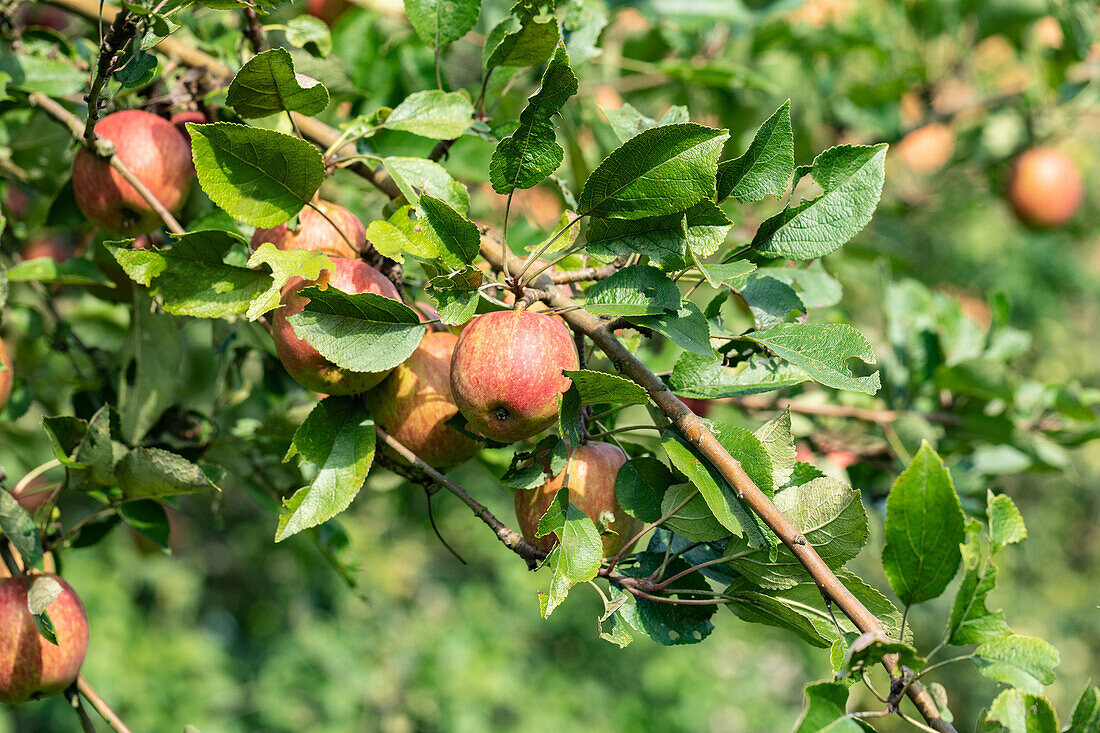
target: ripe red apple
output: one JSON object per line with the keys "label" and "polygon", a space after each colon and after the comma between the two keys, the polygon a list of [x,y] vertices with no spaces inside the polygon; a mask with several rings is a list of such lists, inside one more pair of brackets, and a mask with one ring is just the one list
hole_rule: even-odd
{"label": "ripe red apple", "polygon": [[[109,114],[95,125],[96,134],[114,143],[118,158],[150,191],[165,208],[174,213],[179,211],[188,196],[194,175],[189,142],[171,122],[152,114],[136,109]],[[73,183],[74,196],[80,209],[91,222],[108,231],[127,236],[135,236],[153,231],[163,226],[159,216],[130,184],[104,160],[98,158],[85,149],[80,149],[74,162]]]}
{"label": "ripe red apple", "polygon": [[11,393],[14,371],[12,359],[10,354],[2,340],[0,340],[0,410],[3,410],[7,403]]}
{"label": "ripe red apple", "polygon": [[331,26],[338,17],[351,8],[352,4],[349,0],[308,0],[306,7],[307,13],[318,18],[327,24]]}
{"label": "ripe red apple", "polygon": [[1081,174],[1076,165],[1067,155],[1058,150],[1040,147],[1029,150],[1020,155],[1015,162],[1009,180],[1008,193],[1010,204],[1019,218],[1026,224],[1043,227],[1061,226],[1071,220],[1081,206],[1084,196],[1084,184]]}
{"label": "ripe red apple", "polygon": [[61,584],[62,592],[48,607],[47,611],[56,633],[58,644],[54,645],[39,635],[27,605],[28,588],[34,576],[0,579],[0,702],[15,705],[31,699],[60,693],[75,681],[85,656],[89,637],[87,619],[83,605],[72,587],[56,575],[48,574]]}
{"label": "ripe red apple", "polygon": [[451,391],[458,408],[475,431],[498,442],[512,442],[532,436],[553,425],[558,415],[557,396],[568,389],[572,382],[560,372],[579,368],[578,356],[571,333],[564,325],[548,316],[524,310],[511,310],[484,314],[472,320],[460,334],[451,363]]}
{"label": "ripe red apple", "polygon": [[537,489],[517,490],[515,494],[515,509],[521,532],[528,542],[546,551],[551,550],[557,541],[556,535],[536,536],[539,520],[546,511],[557,491],[561,489],[568,475],[569,501],[600,526],[601,513],[608,512],[612,515],[607,526],[613,533],[602,536],[605,557],[612,557],[625,547],[644,526],[641,521],[626,514],[617,501],[615,486],[618,471],[628,458],[621,449],[611,443],[591,442],[579,447],[574,453],[565,470]]}
{"label": "ripe red apple", "polygon": [[299,291],[310,285],[331,286],[350,294],[369,292],[400,300],[396,286],[377,270],[362,261],[333,257],[334,269],[324,271],[316,282],[295,278],[283,289],[282,306],[272,316],[272,330],[276,351],[288,372],[300,384],[310,390],[331,395],[349,395],[364,392],[381,382],[389,372],[355,372],[341,368],[329,361],[305,340],[296,336],[288,318],[301,312],[310,299],[300,296]]}
{"label": "ripe red apple", "polygon": [[941,169],[950,161],[954,151],[955,133],[950,127],[942,123],[931,123],[910,132],[896,144],[894,151],[898,158],[911,170],[924,174],[929,174]]}
{"label": "ripe red apple", "polygon": [[46,235],[30,240],[22,247],[21,252],[23,260],[30,260],[49,257],[59,264],[63,263],[75,256],[76,248],[72,242],[64,238],[51,235]]}
{"label": "ripe red apple", "polygon": [[457,466],[475,455],[483,445],[446,426],[445,422],[459,412],[451,395],[450,381],[451,359],[458,337],[447,331],[429,331],[411,356],[375,388],[363,396],[377,424],[430,465],[441,470]]}
{"label": "ripe red apple", "polygon": [[681,397],[681,401],[695,414],[700,417],[707,417],[711,411],[713,406],[713,400],[705,399]]}
{"label": "ripe red apple", "polygon": [[[365,246],[365,228],[359,219],[346,208],[330,202],[317,201],[316,205],[325,215],[308,206],[299,213],[299,231],[290,230],[285,223],[270,229],[257,229],[251,240],[251,249],[257,249],[262,243],[269,242],[281,250],[302,249],[318,252],[334,257],[358,259]],[[324,215],[328,216],[340,229],[334,228]]]}

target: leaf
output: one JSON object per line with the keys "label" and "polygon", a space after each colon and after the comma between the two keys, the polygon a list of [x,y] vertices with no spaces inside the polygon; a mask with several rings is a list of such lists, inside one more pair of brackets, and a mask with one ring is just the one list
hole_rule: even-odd
{"label": "leaf", "polygon": [[53,449],[55,457],[66,467],[79,468],[86,468],[87,464],[76,461],[73,456],[80,445],[87,431],[87,421],[69,416],[48,416],[43,418],[42,424]]}
{"label": "leaf", "polygon": [[270,228],[286,222],[300,211],[312,198],[325,178],[325,168],[318,148],[299,138],[270,130],[238,124],[220,122],[206,125],[188,124],[187,130],[191,140],[195,167],[200,186],[214,203],[238,220],[255,227]]}
{"label": "leaf", "polygon": [[694,257],[694,263],[711,287],[717,288],[721,285],[726,285],[734,290],[739,290],[748,281],[748,277],[756,270],[756,265],[746,260],[737,260],[733,262],[714,264],[705,263]]}
{"label": "leaf", "polygon": [[846,707],[849,694],[849,687],[840,682],[820,682],[806,685],[804,689],[806,705],[801,716],[796,724],[795,733],[817,733],[822,730],[831,733],[858,733],[872,729],[858,721],[847,716]]}
{"label": "leaf", "polygon": [[634,324],[657,331],[688,351],[704,356],[713,356],[714,351],[710,344],[710,331],[706,320],[699,308],[690,300],[683,300],[678,310],[657,315],[645,316],[632,316],[627,318]]}
{"label": "leaf", "polygon": [[542,537],[552,534],[557,536],[558,542],[545,561],[553,573],[548,594],[540,594],[543,618],[548,618],[555,608],[563,602],[569,589],[575,584],[596,578],[604,551],[598,530],[592,520],[568,501],[568,487],[559,490],[538,524],[537,536]]}
{"label": "leaf", "polygon": [[949,473],[937,453],[925,441],[909,465],[892,486],[886,502],[885,545],[882,554],[882,563],[891,586],[898,598],[907,606],[938,597],[955,575],[961,561],[960,543],[964,540],[964,516]]}
{"label": "leaf", "polygon": [[570,0],[564,20],[564,27],[569,33],[566,43],[570,56],[575,64],[582,64],[600,56],[602,52],[598,45],[601,35],[609,20],[603,9],[583,0]]}
{"label": "leaf", "polygon": [[8,88],[28,92],[38,92],[50,97],[60,98],[81,92],[88,83],[88,74],[79,70],[71,61],[66,59],[20,53],[12,53],[9,46],[0,57],[0,72],[9,76],[7,83]]}
{"label": "leaf", "polygon": [[[461,215],[465,215],[469,208],[469,194],[465,186],[453,178],[442,165],[431,160],[411,157],[389,156],[382,159],[382,163],[408,202],[417,202],[422,192],[442,201]],[[368,235],[368,241],[374,242]]]}
{"label": "leaf", "polygon": [[468,93],[464,90],[453,92],[444,92],[440,90],[427,90],[412,93],[393,109],[381,124],[385,129],[397,130],[436,140],[451,140],[462,136],[469,128],[472,123],[475,110]]}
{"label": "leaf", "polygon": [[703,496],[692,483],[669,485],[663,496],[656,519],[668,516],[661,526],[692,542],[712,542],[729,538],[730,532],[715,517]]}
{"label": "leaf", "polygon": [[629,140],[605,158],[588,178],[578,200],[578,214],[606,218],[634,219],[669,214],[687,209],[703,199],[714,197],[717,159],[728,132],[690,123],[684,123],[652,128]]}
{"label": "leaf", "polygon": [[926,660],[918,656],[915,648],[904,642],[889,639],[883,631],[863,633],[852,642],[846,654],[844,667],[850,675],[856,676],[881,662],[886,655],[897,655],[898,663],[915,670],[919,670],[924,667]]}
{"label": "leaf", "polygon": [[1054,668],[1061,662],[1057,650],[1041,638],[1012,635],[983,643],[975,651],[973,661],[980,672],[989,679],[1010,685],[1033,695],[1042,695],[1042,686],[1051,684],[1055,678]]}
{"label": "leaf", "polygon": [[440,253],[438,244],[424,232],[422,227],[415,215],[415,208],[411,205],[404,205],[392,214],[389,220],[371,222],[366,229],[366,239],[373,244],[380,253],[399,262],[403,261],[402,254],[408,254],[419,259],[430,260],[438,258]]}
{"label": "leaf", "polygon": [[988,596],[995,586],[997,573],[996,567],[989,565],[983,574],[979,574],[978,568],[968,568],[952,604],[947,625],[947,634],[949,643],[956,645],[977,644],[1002,638],[1012,634],[1002,611],[989,611],[986,604]]}
{"label": "leaf", "polygon": [[712,356],[708,357],[686,352],[678,360],[669,379],[669,385],[678,396],[702,399],[714,399],[754,394],[776,390],[805,382],[809,377],[803,370],[793,365],[774,358],[755,357],[735,368],[726,367]]}
{"label": "leaf", "polygon": [[656,268],[648,265],[633,265],[622,269],[605,279],[597,282],[586,291],[585,310],[595,315],[620,316],[635,316],[655,315],[679,310],[681,302],[680,291],[666,275]]}
{"label": "leaf", "polygon": [[563,370],[563,374],[570,378],[578,390],[582,404],[646,404],[649,399],[645,389],[627,378],[603,372],[588,370]]}
{"label": "leaf", "polygon": [[654,522],[662,516],[662,499],[666,490],[674,481],[671,472],[662,462],[650,456],[643,456],[629,460],[620,467],[616,477],[615,488],[615,495],[624,512],[628,515],[643,522]]}
{"label": "leaf", "polygon": [[300,489],[284,502],[284,510],[279,519],[274,541],[279,542],[305,529],[319,525],[346,509],[362,487],[374,458],[376,440],[374,423],[360,398],[328,397],[319,402],[296,431],[284,462],[297,455],[302,463],[316,467],[316,475],[308,486]]}
{"label": "leaf", "polygon": [[39,533],[32,517],[6,489],[0,488],[0,531],[11,543],[22,559],[25,567],[43,569],[43,553]]}
{"label": "leaf", "polygon": [[[994,700],[985,716],[985,723],[981,729],[984,733],[994,730],[1010,733],[1058,733],[1057,717],[1053,708],[1049,701],[1040,695],[1029,694],[1013,689],[1006,689]],[[996,728],[992,728],[989,724],[997,724]]]}
{"label": "leaf", "polygon": [[[869,532],[867,515],[861,502],[859,491],[833,478],[826,477],[813,480],[801,486],[788,488],[776,494],[774,500],[776,507],[803,533],[807,542],[830,568],[838,568],[858,554],[867,541]],[[783,589],[792,587],[807,576],[806,569],[786,546],[779,546],[777,556],[772,560],[767,549],[753,550],[744,539],[731,544],[728,553],[737,556],[729,563],[752,583],[767,589]]]}
{"label": "leaf", "polygon": [[288,21],[285,31],[287,40],[293,47],[305,49],[309,54],[323,58],[332,51],[332,42],[331,33],[327,25],[320,19],[307,15],[300,15],[292,18]]}
{"label": "leaf", "polygon": [[1021,515],[1011,498],[1004,494],[996,495],[987,490],[987,515],[989,520],[990,532],[991,552],[995,554],[1009,544],[1017,543],[1027,538],[1027,530]]}
{"label": "leaf", "polygon": [[[629,103],[625,103],[619,108],[600,108],[606,117],[613,131],[620,142],[625,142],[646,130],[659,126],[657,121],[642,114]],[[680,120],[669,119],[662,124],[669,124],[675,121],[687,121],[686,119]]]}
{"label": "leaf", "polygon": [[757,329],[763,331],[792,320],[792,314],[799,315],[806,313],[806,308],[790,286],[778,280],[759,273],[759,270],[738,293],[750,308]]}
{"label": "leaf", "polygon": [[445,46],[459,39],[474,27],[477,21],[481,5],[481,0],[404,0],[405,10],[410,22],[421,41],[430,46]]}
{"label": "leaf", "polygon": [[1075,705],[1067,728],[1065,733],[1089,733],[1100,729],[1100,688],[1094,685],[1088,685],[1084,690]]}
{"label": "leaf", "polygon": [[760,271],[764,274],[792,286],[803,303],[811,309],[827,308],[840,302],[842,295],[842,288],[840,283],[826,272],[821,260],[815,260],[803,268],[786,267],[769,267]]}
{"label": "leaf", "polygon": [[792,476],[796,462],[796,450],[792,433],[790,409],[788,408],[757,429],[754,433],[768,453],[772,466],[774,486],[779,487],[785,485]]}
{"label": "leaf", "polygon": [[168,551],[171,528],[166,510],[159,502],[152,500],[143,500],[123,503],[119,508],[119,513],[127,525],[165,551]]}
{"label": "leaf", "polygon": [[887,144],[871,146],[838,146],[822,152],[813,162],[812,177],[825,190],[821,196],[786,208],[760,225],[751,246],[761,254],[769,257],[802,260],[814,259],[833,252],[862,230],[870,220],[878,203],[884,181]]}
{"label": "leaf", "polygon": [[790,100],[788,100],[760,126],[746,152],[739,157],[719,164],[717,174],[717,201],[721,202],[730,196],[742,203],[759,201],[769,194],[777,199],[783,197],[794,170],[794,144],[790,113]]}
{"label": "leaf", "polygon": [[266,273],[227,264],[223,261],[234,247],[244,248],[244,239],[239,234],[218,230],[185,233],[178,236],[170,249],[158,250],[133,250],[111,244],[106,245],[108,250],[131,279],[150,287],[150,292],[159,298],[165,311],[174,315],[185,315],[202,318],[222,318],[247,312],[253,302],[272,286],[272,280]]}
{"label": "leaf", "polygon": [[309,116],[320,114],[329,104],[329,94],[324,85],[312,78],[295,73],[294,64],[289,52],[282,48],[273,48],[252,56],[236,74],[227,91],[226,103],[244,118],[264,117],[284,112],[297,112]]}
{"label": "leaf", "polygon": [[578,80],[569,65],[569,58],[564,45],[559,44],[543,75],[540,89],[530,97],[520,116],[518,128],[509,136],[500,141],[493,152],[489,169],[490,180],[495,191],[503,195],[510,195],[514,190],[531,188],[556,171],[564,157],[564,150],[555,140],[555,128],[551,119],[578,90]]}
{"label": "leaf", "polygon": [[177,454],[158,448],[134,448],[124,455],[115,466],[115,476],[125,499],[141,498],[153,498],[220,490],[201,468]]}
{"label": "leaf", "polygon": [[310,300],[302,312],[287,318],[297,338],[306,340],[327,359],[342,368],[357,372],[378,372],[390,369],[405,361],[418,346],[425,332],[425,327],[412,309],[397,301],[374,293],[347,294],[332,286],[322,290],[312,285],[299,293]]}
{"label": "leaf", "polygon": [[629,220],[621,219],[592,219],[588,221],[586,231],[587,252],[598,257],[612,258],[636,253],[648,257],[653,264],[666,272],[684,267],[687,254],[687,239],[686,216],[682,211],[668,215]]}
{"label": "leaf", "polygon": [[33,615],[39,615],[45,613],[54,600],[63,592],[63,588],[55,577],[48,575],[36,575],[31,577],[27,595],[27,605],[29,612]]}
{"label": "leaf", "polygon": [[876,364],[874,352],[862,333],[850,325],[841,323],[813,324],[801,323],[778,324],[767,330],[747,333],[744,338],[765,346],[775,354],[799,367],[814,380],[827,386],[875,395],[881,385],[878,371],[868,376],[853,377],[847,363],[849,359],[857,358],[869,364]]}
{"label": "leaf", "polygon": [[[717,604],[685,605],[656,602],[643,598],[636,598],[636,622],[642,631],[659,644],[666,646],[698,643],[704,640],[713,630],[712,618],[717,609]],[[688,592],[671,594],[672,587],[663,591],[663,595],[686,600],[707,600],[710,596],[693,594],[692,590],[709,591],[710,587],[705,578],[697,571],[678,579],[672,586],[676,589],[683,589]],[[664,561],[664,553],[644,552],[636,556],[637,566],[621,569],[622,574],[631,577],[645,577],[656,571]],[[671,577],[690,568],[682,558],[675,558],[668,562],[662,577]]]}
{"label": "leaf", "polygon": [[490,31],[482,50],[483,67],[487,72],[498,66],[524,67],[541,63],[553,54],[560,38],[557,21],[552,12],[542,12],[542,8],[533,4],[516,3],[511,14],[503,19]]}
{"label": "leaf", "polygon": [[687,237],[688,247],[694,259],[710,256],[715,253],[724,242],[733,223],[722,210],[712,200],[704,198],[686,211],[687,223]]}
{"label": "leaf", "polygon": [[582,404],[579,392],[576,385],[571,384],[565,392],[557,395],[558,413],[557,427],[562,438],[568,445],[572,449],[581,445],[584,439],[581,426],[581,410]]}
{"label": "leaf", "polygon": [[93,262],[87,259],[75,257],[59,263],[51,257],[45,256],[20,262],[7,270],[7,279],[11,282],[36,282],[81,285],[105,285],[113,289],[114,284],[110,282]]}
{"label": "leaf", "polygon": [[478,256],[480,245],[480,233],[475,224],[461,215],[443,201],[424,193],[419,197],[419,204],[424,213],[424,220],[427,224],[429,236],[439,245],[440,257],[444,264],[453,269],[460,269],[463,265],[471,263]]}
{"label": "leaf", "polygon": [[332,269],[335,265],[329,257],[321,253],[302,249],[280,250],[272,243],[264,242],[249,256],[247,267],[255,269],[265,263],[272,271],[267,290],[252,300],[246,314],[249,321],[254,321],[264,314],[279,307],[281,291],[295,276],[307,281],[316,281],[320,276],[322,271]]}
{"label": "leaf", "polygon": [[122,439],[132,445],[137,445],[177,398],[176,392],[184,362],[184,347],[174,319],[162,312],[145,308],[133,308],[130,329],[120,365],[118,401],[119,411],[119,429]]}

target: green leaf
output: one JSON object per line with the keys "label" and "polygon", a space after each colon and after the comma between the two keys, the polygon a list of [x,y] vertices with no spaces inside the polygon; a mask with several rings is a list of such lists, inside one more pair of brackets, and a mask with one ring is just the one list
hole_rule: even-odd
{"label": "green leaf", "polygon": [[605,279],[597,282],[586,291],[585,309],[594,315],[621,316],[637,316],[656,315],[679,310],[681,302],[680,291],[666,275],[656,268],[648,265],[633,265],[624,268]]}
{"label": "green leaf", "polygon": [[48,256],[23,261],[7,269],[7,279],[11,282],[35,282],[82,285],[106,285],[111,288],[115,287],[90,260],[79,258],[71,258],[61,263]]}
{"label": "green leaf", "polygon": [[481,0],[404,0],[404,7],[410,22],[421,41],[430,46],[445,46],[459,39],[474,27],[477,21],[481,5]]}
{"label": "green leaf", "polygon": [[981,729],[982,733],[990,733],[994,731],[1004,731],[1008,733],[1058,733],[1057,717],[1053,707],[1047,699],[1037,694],[1028,694],[1015,689],[1006,689],[1000,693],[990,706]]}
{"label": "green leaf", "polygon": [[669,485],[662,498],[657,517],[653,521],[663,516],[668,516],[661,526],[692,542],[711,542],[729,538],[730,532],[715,517],[703,496],[692,483]]}
{"label": "green leaf", "polygon": [[882,563],[891,586],[898,598],[907,606],[938,597],[954,577],[961,562],[960,544],[964,538],[964,516],[950,475],[937,453],[925,441],[909,465],[892,486],[886,503],[885,544],[882,554]]}
{"label": "green leaf", "polygon": [[872,729],[862,722],[847,716],[846,706],[849,694],[848,686],[840,682],[820,682],[806,685],[804,689],[806,705],[801,716],[796,724],[795,733],[817,733],[824,730],[830,733],[860,733]]}
{"label": "green leaf", "polygon": [[139,89],[149,85],[163,74],[156,56],[141,49],[132,46],[130,52],[126,54],[128,58],[123,67],[115,74],[115,78],[127,88]]}
{"label": "green leaf", "polygon": [[[442,165],[427,159],[410,157],[388,156],[382,159],[383,165],[408,202],[416,202],[422,192],[442,201],[461,215],[465,215],[469,208],[469,194],[465,186],[453,178]],[[375,241],[368,236],[368,241]]]}
{"label": "green leaf", "polygon": [[592,219],[587,222],[586,239],[588,252],[596,257],[612,258],[636,253],[648,257],[653,264],[666,272],[684,267],[687,254],[687,237],[686,216],[682,211],[669,215],[630,220],[618,219]]}
{"label": "green leaf", "polygon": [[990,532],[991,552],[995,554],[1009,544],[1017,543],[1027,538],[1027,530],[1021,515],[1011,498],[1004,494],[996,495],[987,490],[987,514],[989,521]]}
{"label": "green leaf", "polygon": [[320,114],[327,107],[329,100],[328,90],[317,80],[294,72],[294,64],[289,52],[282,48],[273,48],[252,56],[237,73],[227,91],[226,103],[244,118],[255,118],[293,111],[309,116]]}
{"label": "green leaf", "polygon": [[263,272],[227,264],[223,261],[233,247],[244,248],[244,239],[239,234],[218,230],[185,233],[178,236],[170,249],[158,250],[133,250],[109,244],[108,250],[131,279],[150,287],[150,292],[159,298],[165,311],[171,314],[205,318],[222,318],[247,312],[252,302],[263,295],[272,285],[271,277]]}
{"label": "green leaf", "polygon": [[737,367],[726,367],[712,356],[702,356],[686,352],[678,360],[669,379],[669,385],[678,396],[702,399],[714,399],[754,394],[776,390],[805,382],[810,377],[797,366],[773,358],[755,357]]}
{"label": "green leaf", "polygon": [[602,51],[599,47],[600,37],[609,20],[603,9],[583,0],[570,0],[564,20],[564,28],[570,33],[566,43],[570,56],[575,64],[582,64],[600,56]]}
{"label": "green leaf", "polygon": [[539,90],[529,98],[528,103],[520,115],[518,128],[509,136],[500,141],[493,152],[489,169],[490,180],[495,191],[503,195],[511,194],[514,190],[531,188],[556,171],[564,157],[564,150],[556,141],[552,118],[578,89],[578,80],[569,65],[569,59],[564,45],[558,45],[554,55],[544,72]]}
{"label": "green leaf", "polygon": [[1089,733],[1100,729],[1100,688],[1094,685],[1088,685],[1084,690],[1075,705],[1067,728],[1065,733]]}
{"label": "green leaf", "polygon": [[322,290],[312,285],[299,293],[309,299],[303,311],[288,318],[296,336],[307,341],[327,359],[342,368],[357,372],[380,372],[393,368],[407,359],[420,343],[426,330],[415,311],[398,301],[373,293],[347,294],[332,286]]}
{"label": "green leaf", "polygon": [[453,269],[460,269],[466,264],[473,262],[480,250],[480,233],[474,223],[461,215],[443,201],[424,193],[419,197],[419,204],[424,213],[424,220],[428,226],[428,234],[439,247],[440,258],[445,265]]}
{"label": "green leaf", "polygon": [[814,380],[827,386],[874,395],[882,385],[877,371],[868,376],[854,377],[848,366],[848,359],[857,358],[869,364],[876,364],[874,352],[864,335],[848,324],[836,323],[819,324],[797,323],[778,324],[767,330],[748,333],[743,337],[766,347],[776,355],[799,367]]}
{"label": "green leaf", "polygon": [[1041,638],[1012,635],[984,643],[975,650],[973,661],[980,672],[989,679],[1009,685],[1034,695],[1041,695],[1043,686],[1051,684],[1055,678],[1054,668],[1061,662],[1057,650]]}
{"label": "green leaf", "polygon": [[840,302],[842,295],[842,288],[840,283],[826,272],[821,260],[815,260],[805,267],[769,267],[761,271],[763,274],[792,286],[803,303],[811,309],[827,308]]}
{"label": "green leaf", "polygon": [[69,416],[48,416],[43,418],[42,425],[52,446],[55,457],[66,467],[79,468],[86,468],[87,464],[76,461],[73,457],[87,431],[87,421]]}
{"label": "green leaf", "polygon": [[335,266],[326,254],[301,249],[280,250],[268,241],[258,247],[250,256],[247,263],[248,268],[258,269],[261,264],[265,264],[273,270],[266,291],[252,300],[247,311],[247,320],[254,321],[264,314],[279,307],[281,291],[293,277],[299,277],[307,281],[316,281],[324,270],[330,270]]}
{"label": "green leaf", "polygon": [[483,66],[487,72],[498,66],[525,67],[541,63],[553,54],[560,38],[558,23],[552,12],[543,13],[541,8],[532,4],[516,3],[511,14],[498,23],[489,33],[482,51]]}
{"label": "green leaf", "polygon": [[380,253],[399,262],[403,261],[402,254],[408,254],[419,259],[430,260],[438,258],[440,253],[439,246],[423,229],[412,205],[401,206],[387,221],[373,221],[366,227],[366,239],[373,244]]}
{"label": "green leaf", "polygon": [[686,212],[687,237],[688,247],[695,260],[714,254],[724,242],[733,223],[723,211],[712,200],[703,198]]}
{"label": "green leaf", "polygon": [[766,276],[758,271],[738,293],[750,308],[757,329],[763,331],[791,320],[798,315],[806,314],[806,308],[790,286],[776,279]]}
{"label": "green leaf", "polygon": [[32,517],[6,489],[0,488],[0,531],[11,543],[23,560],[24,566],[43,569],[43,553],[39,533]]}
{"label": "green leaf", "polygon": [[[867,516],[860,499],[859,491],[835,479],[826,477],[815,479],[803,485],[786,489],[775,495],[774,504],[804,535],[808,543],[830,568],[838,568],[857,555],[866,543],[869,533]],[[792,587],[808,575],[806,569],[785,545],[778,547],[778,554],[773,561],[767,548],[754,551],[743,538],[731,545],[727,554],[738,555],[729,563],[751,582],[765,589],[783,589]]]}
{"label": "green leaf", "polygon": [[716,288],[725,285],[734,290],[738,290],[746,284],[749,276],[757,269],[755,264],[745,260],[737,260],[733,262],[713,264],[703,262],[697,257],[693,256],[693,261],[696,267],[711,287]]}
{"label": "green leaf", "polygon": [[451,140],[462,136],[473,122],[474,108],[468,93],[464,90],[453,92],[444,92],[440,90],[427,90],[415,92],[407,97],[390,112],[381,126],[387,129],[403,131],[424,137],[439,140]]}
{"label": "green leaf", "polygon": [[134,448],[124,455],[115,467],[115,475],[125,498],[154,498],[216,490],[220,490],[199,466],[174,453],[158,448]]}
{"label": "green leaf", "polygon": [[603,112],[620,142],[625,142],[646,130],[659,126],[689,121],[686,107],[678,106],[670,107],[659,121],[641,114],[638,110],[628,103],[624,103],[622,107],[617,109],[602,108]]}
{"label": "green leaf", "polygon": [[887,144],[872,146],[838,146],[822,152],[813,162],[812,177],[825,190],[821,196],[786,208],[761,224],[751,244],[757,252],[769,257],[802,260],[814,259],[833,252],[862,230],[870,220],[878,203],[884,181]]}
{"label": "green leaf", "polygon": [[320,151],[311,144],[299,138],[274,131],[238,124],[220,122],[206,125],[188,124],[187,129],[191,139],[196,172],[201,187],[214,203],[238,220],[256,227],[271,228],[287,221],[298,213],[312,198],[325,178],[325,170]]}
{"label": "green leaf", "polygon": [[710,332],[706,319],[703,314],[693,302],[684,299],[676,312],[667,312],[660,315],[627,317],[632,323],[657,331],[681,347],[695,354],[707,357],[713,357],[714,351],[710,344]]}
{"label": "green leaf", "polygon": [[548,594],[540,594],[543,618],[548,618],[555,608],[563,602],[569,589],[575,584],[595,578],[599,570],[603,553],[602,541],[593,521],[568,501],[568,487],[563,487],[557,493],[538,525],[537,536],[542,537],[552,534],[557,535],[558,543],[547,557],[546,563],[553,573]]}
{"label": "green leaf", "polygon": [[122,439],[132,445],[138,444],[169,407],[177,401],[177,390],[184,361],[184,346],[174,319],[163,312],[146,308],[134,308],[131,317],[130,330],[121,360],[118,398],[119,414],[119,429]]}
{"label": "green leaf", "polygon": [[295,433],[284,461],[298,455],[301,463],[315,466],[317,472],[310,485],[300,489],[284,502],[284,511],[280,516],[274,541],[279,542],[301,531],[325,522],[346,509],[362,487],[374,457],[376,440],[374,423],[360,398],[328,397],[317,404]]}
{"label": "green leaf", "polygon": [[582,403],[579,392],[575,384],[571,384],[567,390],[557,396],[558,410],[558,416],[557,427],[562,438],[572,449],[581,445],[584,438],[580,424]]}
{"label": "green leaf", "polygon": [[578,390],[583,404],[644,404],[648,402],[648,395],[643,387],[624,377],[603,372],[588,370],[564,370],[563,373],[572,380],[574,385]]}
{"label": "green leaf", "polygon": [[46,612],[32,616],[36,628],[42,637],[52,644],[57,646],[58,642],[55,628],[50,618]]}
{"label": "green leaf", "polygon": [[669,214],[690,208],[701,200],[715,196],[715,177],[721,146],[728,137],[728,132],[690,123],[684,123],[649,129],[629,140],[605,158],[587,180],[578,200],[578,214],[605,218],[635,219]]}
{"label": "green leaf", "polygon": [[662,499],[666,490],[673,482],[672,474],[662,462],[649,455],[631,459],[621,466],[616,476],[615,491],[616,497],[625,514],[644,522],[654,522],[662,516]]}
{"label": "green leaf", "polygon": [[717,201],[721,202],[730,196],[742,203],[759,201],[769,194],[777,199],[783,197],[794,170],[794,144],[790,113],[790,100],[788,100],[760,126],[746,152],[736,159],[722,162],[717,169]]}
{"label": "green leaf", "polygon": [[[657,602],[642,598],[635,598],[636,610],[635,621],[642,631],[657,643],[665,646],[700,643],[713,631],[712,618],[717,609],[717,605],[681,605]],[[667,588],[663,594],[673,598],[688,600],[708,600],[709,596],[693,594],[692,590],[709,591],[710,587],[705,578],[698,572],[693,572],[675,581],[674,587],[688,592],[671,594]],[[645,577],[657,570],[665,560],[664,553],[644,552],[636,556],[637,565],[620,570],[623,574],[632,577]],[[690,568],[682,558],[675,558],[667,563],[662,577],[671,577]]]}
{"label": "green leaf", "polygon": [[793,473],[796,462],[796,449],[792,432],[791,415],[788,407],[781,413],[764,424],[754,432],[769,455],[772,467],[774,487],[784,486],[789,481]]}
{"label": "green leaf", "polygon": [[167,551],[169,547],[170,526],[166,510],[159,502],[152,500],[141,500],[123,503],[119,508],[119,513],[125,523],[143,536],[147,538],[163,550]]}
{"label": "green leaf", "polygon": [[3,54],[0,54],[0,73],[8,75],[7,88],[26,92],[38,92],[50,97],[62,98],[83,91],[88,82],[88,74],[79,70],[72,62],[65,58],[12,53],[9,45]]}
{"label": "green leaf", "polygon": [[947,627],[948,642],[954,645],[977,644],[1002,638],[1012,634],[1002,611],[990,611],[986,606],[988,595],[995,587],[997,572],[996,567],[989,565],[983,574],[979,574],[978,568],[968,568],[951,606]]}
{"label": "green leaf", "polygon": [[847,652],[844,667],[848,674],[856,676],[878,664],[886,655],[897,655],[898,663],[915,670],[922,669],[927,661],[918,656],[915,648],[904,642],[889,639],[884,632],[865,632],[852,642]]}
{"label": "green leaf", "polygon": [[331,33],[327,25],[320,19],[307,15],[300,15],[292,18],[288,21],[285,31],[287,40],[293,47],[305,49],[309,54],[323,58],[327,56],[332,50],[332,40]]}

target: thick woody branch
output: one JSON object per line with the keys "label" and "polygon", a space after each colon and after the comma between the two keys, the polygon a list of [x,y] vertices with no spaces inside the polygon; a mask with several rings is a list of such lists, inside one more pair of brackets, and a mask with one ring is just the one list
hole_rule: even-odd
{"label": "thick woody branch", "polygon": [[594,281],[605,279],[613,275],[622,267],[618,262],[598,267],[587,267],[575,270],[560,271],[552,270],[548,272],[551,281],[556,284],[565,284],[577,282]]}
{"label": "thick woody branch", "polygon": [[815,416],[849,418],[869,422],[887,424],[907,415],[917,415],[933,423],[955,426],[961,424],[961,418],[957,415],[949,413],[925,413],[919,411],[853,407],[842,405],[815,403],[788,399],[751,396],[728,398],[728,402],[751,411],[765,411],[789,409],[791,412]]}

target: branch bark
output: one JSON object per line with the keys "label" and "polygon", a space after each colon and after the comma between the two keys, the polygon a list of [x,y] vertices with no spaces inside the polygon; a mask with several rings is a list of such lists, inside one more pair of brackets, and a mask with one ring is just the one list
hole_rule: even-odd
{"label": "branch bark", "polygon": [[780,398],[746,396],[726,398],[729,402],[748,410],[761,411],[790,409],[791,412],[818,416],[847,418],[876,423],[890,423],[906,415],[917,415],[933,423],[955,426],[961,424],[961,417],[950,413],[927,413],[918,411],[852,407],[843,405],[823,404]]}

